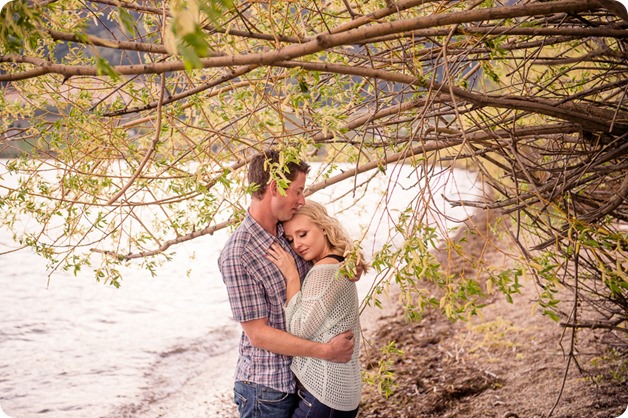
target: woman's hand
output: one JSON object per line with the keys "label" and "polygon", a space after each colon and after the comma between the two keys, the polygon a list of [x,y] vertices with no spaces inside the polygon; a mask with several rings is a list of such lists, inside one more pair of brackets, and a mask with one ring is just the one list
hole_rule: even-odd
{"label": "woman's hand", "polygon": [[295,294],[299,292],[301,288],[300,277],[296,265],[296,263],[292,255],[283,249],[279,244],[273,243],[267,252],[266,257],[275,264],[276,264],[286,279],[286,301],[289,302]]}
{"label": "woman's hand", "polygon": [[300,279],[295,260],[291,254],[286,251],[277,243],[273,243],[267,251],[266,257],[272,262],[277,265],[287,281],[296,280],[298,283]]}

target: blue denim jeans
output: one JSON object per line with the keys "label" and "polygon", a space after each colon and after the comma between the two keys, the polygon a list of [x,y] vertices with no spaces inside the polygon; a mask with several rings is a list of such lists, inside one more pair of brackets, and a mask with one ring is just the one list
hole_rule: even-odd
{"label": "blue denim jeans", "polygon": [[341,411],[333,409],[323,404],[319,401],[310,393],[302,387],[298,389],[299,402],[297,408],[291,418],[355,418],[357,415],[358,409],[351,411]]}
{"label": "blue denim jeans", "polygon": [[236,381],[234,387],[234,401],[237,406],[241,418],[291,418],[298,401],[298,397],[294,394],[280,392],[268,387],[250,382]]}

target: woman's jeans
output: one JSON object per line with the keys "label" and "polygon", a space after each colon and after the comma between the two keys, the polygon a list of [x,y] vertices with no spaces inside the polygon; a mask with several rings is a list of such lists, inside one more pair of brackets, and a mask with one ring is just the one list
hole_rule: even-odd
{"label": "woman's jeans", "polygon": [[280,392],[265,386],[249,382],[237,381],[234,386],[234,401],[237,406],[241,418],[290,418],[298,401],[298,397],[294,394]]}
{"label": "woman's jeans", "polygon": [[341,411],[333,409],[321,403],[310,393],[302,387],[298,389],[299,403],[297,408],[292,416],[294,418],[353,418],[357,416],[358,409],[351,411]]}

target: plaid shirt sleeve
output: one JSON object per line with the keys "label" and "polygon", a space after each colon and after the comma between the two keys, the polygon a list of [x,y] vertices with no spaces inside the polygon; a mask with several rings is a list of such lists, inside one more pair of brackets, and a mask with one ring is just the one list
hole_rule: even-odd
{"label": "plaid shirt sleeve", "polygon": [[247,254],[247,241],[245,234],[236,234],[231,241],[231,245],[226,247],[225,252],[220,259],[220,268],[227,290],[234,319],[239,322],[244,322],[269,316],[268,304],[264,295],[265,291],[263,283],[259,280],[261,272],[255,270],[255,266],[259,268],[260,263]]}

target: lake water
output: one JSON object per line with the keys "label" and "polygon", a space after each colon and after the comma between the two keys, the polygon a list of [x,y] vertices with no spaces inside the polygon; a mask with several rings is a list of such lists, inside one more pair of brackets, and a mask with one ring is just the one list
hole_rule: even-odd
{"label": "lake water", "polygon": [[[232,320],[225,288],[217,267],[217,259],[229,231],[224,231],[177,246],[174,260],[164,265],[155,278],[143,271],[130,270],[125,272],[121,289],[98,283],[89,272],[77,276],[59,271],[49,278],[42,259],[27,251],[4,253],[17,245],[11,242],[9,231],[0,230],[0,407],[11,418],[45,418],[112,417],[125,406],[152,402],[167,397],[181,389],[187,381],[200,373],[198,366],[212,367],[212,359],[237,349],[240,326]],[[366,199],[356,205],[347,201],[352,198],[349,194],[344,200],[328,205],[329,211],[337,215],[354,236],[365,228],[378,209],[375,199]],[[460,198],[458,189],[467,193],[475,188],[473,175],[460,171],[433,195]],[[403,186],[404,176],[396,176],[393,181],[400,189],[391,205],[401,207],[414,180]],[[384,238],[381,229],[366,234],[365,252],[378,248]],[[344,194],[346,190],[335,188],[315,194],[313,199],[325,204],[330,197]],[[373,279],[368,275],[359,282],[360,294],[364,297]],[[465,218],[464,209],[448,210],[448,215],[460,219]],[[232,373],[230,369],[219,383],[232,387]],[[385,181],[380,185],[390,189],[392,184]],[[448,206],[441,200],[429,204]]]}
{"label": "lake water", "polygon": [[[98,283],[88,274],[78,277],[68,274],[53,275],[50,284],[42,261],[38,256],[25,252],[0,256],[0,397],[0,406],[10,417],[104,417],[114,406],[137,402],[148,396],[157,399],[179,389],[185,381],[196,373],[197,365],[227,350],[236,350],[238,326],[231,320],[226,293],[216,266],[219,249],[218,240],[193,242],[199,252],[189,277],[185,275],[190,262],[183,257],[163,267],[156,279],[141,271],[129,271],[120,289]],[[0,252],[7,242],[5,233],[0,238]]]}

